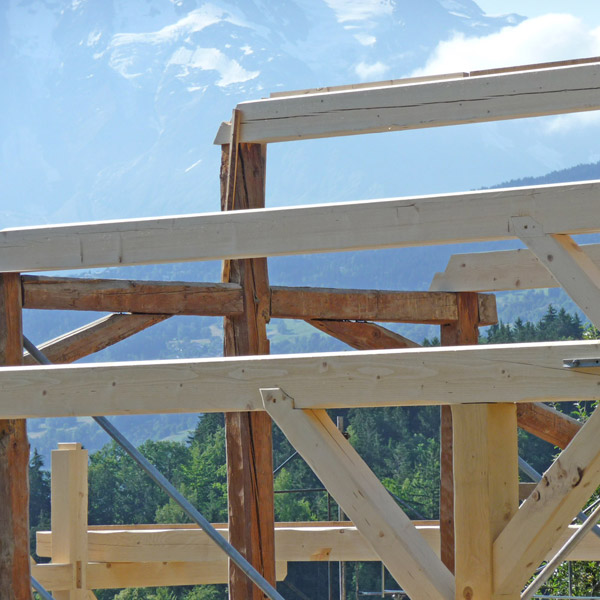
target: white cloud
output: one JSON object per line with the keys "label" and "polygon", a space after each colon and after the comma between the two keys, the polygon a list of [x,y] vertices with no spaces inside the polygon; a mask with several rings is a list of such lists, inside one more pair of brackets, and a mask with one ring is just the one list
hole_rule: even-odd
{"label": "white cloud", "polygon": [[335,12],[338,22],[342,23],[349,21],[363,21],[367,19],[389,15],[393,13],[393,5],[391,0],[325,0],[328,6]]}
{"label": "white cloud", "polygon": [[592,127],[597,128],[600,124],[600,111],[585,112],[562,115],[545,120],[542,127],[542,131],[547,134],[560,134],[567,133],[575,129],[587,129]]}
{"label": "white cloud", "polygon": [[359,43],[364,46],[373,46],[377,40],[375,36],[369,34],[363,33],[358,33],[353,36]]}
{"label": "white cloud", "polygon": [[379,61],[375,63],[371,64],[363,62],[358,63],[355,68],[355,72],[359,78],[363,81],[370,80],[374,80],[381,79],[390,67]]}
{"label": "white cloud", "polygon": [[516,26],[505,27],[497,33],[481,37],[466,37],[462,34],[457,34],[449,40],[440,42],[423,68],[417,70],[413,75],[436,74],[559,60],[570,58],[600,55],[600,29],[591,29],[580,19],[568,14],[549,14],[525,20]]}

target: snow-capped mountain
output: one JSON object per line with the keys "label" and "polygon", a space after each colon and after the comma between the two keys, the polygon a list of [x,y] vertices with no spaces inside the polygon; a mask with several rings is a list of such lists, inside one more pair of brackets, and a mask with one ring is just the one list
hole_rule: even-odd
{"label": "snow-capped mountain", "polygon": [[[519,16],[487,17],[472,0],[212,0],[1,0],[0,5],[0,72],[3,84],[0,96],[0,174],[2,227],[12,226],[217,210],[219,149],[211,145],[219,124],[239,101],[266,96],[273,91],[403,77],[423,65],[438,42],[456,33],[484,35],[520,21]],[[384,192],[404,193],[397,181],[381,182],[381,175],[389,170],[384,161],[365,158],[374,143],[381,151],[382,141],[362,140],[345,145],[321,146],[311,143],[287,151],[273,150],[274,172],[268,194],[278,203],[313,201],[317,189],[329,199],[340,199],[349,192],[354,199]],[[291,163],[295,169],[293,181],[311,174],[315,162],[329,168],[327,183],[313,181],[304,190],[291,185]],[[383,141],[383,155],[400,154],[397,136]],[[339,166],[355,160],[361,166],[349,176]]]}

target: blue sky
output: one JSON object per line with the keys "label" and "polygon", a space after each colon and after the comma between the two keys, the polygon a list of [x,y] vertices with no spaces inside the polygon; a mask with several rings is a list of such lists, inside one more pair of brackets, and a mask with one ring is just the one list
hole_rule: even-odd
{"label": "blue sky", "polygon": [[573,0],[566,2],[563,0],[477,0],[477,4],[488,14],[504,14],[514,12],[529,17],[533,17],[551,13],[568,13],[580,17],[593,26],[600,26],[600,4],[595,0]]}

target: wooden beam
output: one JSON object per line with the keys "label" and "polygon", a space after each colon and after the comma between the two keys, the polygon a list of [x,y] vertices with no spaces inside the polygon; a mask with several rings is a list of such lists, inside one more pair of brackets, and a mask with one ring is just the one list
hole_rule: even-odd
{"label": "wooden beam", "polygon": [[262,410],[258,389],[273,384],[281,385],[294,397],[298,408],[344,408],[366,406],[416,406],[467,403],[592,401],[600,399],[600,374],[579,373],[576,369],[563,369],[562,360],[569,358],[599,358],[600,342],[599,341],[551,342],[446,348],[429,348],[253,357],[198,359],[0,368],[0,417],[7,418],[196,412],[228,412],[244,410]]}
{"label": "wooden beam", "polygon": [[[276,318],[343,320],[440,324],[457,320],[457,300],[454,294],[423,292],[412,292],[373,290],[355,290],[320,288],[305,288],[271,287],[271,315]],[[495,299],[493,295],[482,295],[478,298],[488,325],[497,322]]]}
{"label": "wooden beam", "polygon": [[388,349],[397,348],[409,348],[420,347],[417,343],[377,324],[368,322],[324,320],[309,320],[306,322],[321,331],[347,344],[351,347],[358,350]]}
{"label": "wooden beam", "polygon": [[[271,420],[266,413],[244,412],[228,412],[225,417],[230,543],[274,586],[276,581],[275,572],[272,431]],[[269,355],[266,325],[270,318],[270,292],[266,257],[225,262],[223,266],[223,281],[241,286],[243,297],[243,314],[226,317],[224,321],[224,356]],[[223,211],[265,208],[266,146],[245,144],[240,146],[234,141],[222,149],[221,193]],[[230,560],[229,585],[229,599],[234,600],[263,600],[263,594],[234,563]]]}
{"label": "wooden beam", "polygon": [[[228,582],[228,562],[223,558],[210,562],[175,562],[162,560],[155,562],[135,562],[119,563],[111,562],[105,563],[91,562],[87,564],[88,585],[94,589],[106,589],[140,587],[223,584]],[[32,574],[45,588],[60,591],[72,588],[72,577],[75,566],[71,564],[61,564],[48,563],[32,566]],[[276,562],[276,573],[278,582],[286,578],[287,572],[287,563]]]}
{"label": "wooden beam", "polygon": [[544,232],[549,233],[579,234],[600,231],[600,215],[597,209],[600,181],[493,190],[452,194],[286,208],[273,208],[200,215],[1,230],[0,235],[0,271],[37,271],[207,260],[214,260],[300,254],[507,239],[517,237],[509,229],[510,218],[516,215],[544,215]]}
{"label": "wooden beam", "polygon": [[454,585],[453,576],[431,549],[377,478],[356,452],[324,411],[306,411],[294,410],[294,400],[278,389],[261,390],[265,408],[294,447],[305,460],[358,529],[373,547],[392,575],[410,596],[424,600],[443,599],[449,600],[454,598]]}
{"label": "wooden beam", "polygon": [[[0,597],[9,600],[31,599],[29,555],[29,517],[28,513],[29,495],[28,477],[29,447],[25,420],[8,418],[0,420]],[[19,274],[0,274],[0,365],[22,365],[22,338],[21,291]]]}
{"label": "wooden beam", "polygon": [[[242,114],[240,142],[265,143],[434,127],[520,118],[600,109],[597,92],[600,87],[600,65],[590,64],[456,79],[403,85],[266,99],[240,103],[238,107]],[[227,144],[231,128],[222,124],[214,144]]]}
{"label": "wooden beam", "polygon": [[[57,364],[70,363],[115,344],[155,324],[167,319],[170,315],[146,315],[114,314],[102,318],[75,330],[41,344],[39,348],[51,362]],[[25,353],[23,359],[24,365],[38,365],[37,361],[28,353]]]}
{"label": "wooden beam", "polygon": [[55,591],[53,587],[55,600],[86,600],[88,586],[87,579],[88,548],[87,532],[88,502],[88,452],[78,443],[59,444],[58,450],[52,450],[51,479],[51,525],[53,534],[52,539],[51,562],[71,564],[73,568],[72,587],[64,591]]}
{"label": "wooden beam", "polygon": [[[498,598],[493,592],[493,543],[518,509],[518,456],[516,410],[514,405],[457,405],[452,407],[454,460],[456,583],[456,598]],[[503,600],[520,600],[519,590],[510,595],[501,596]]]}
{"label": "wooden beam", "polygon": [[566,448],[569,443],[581,428],[583,424],[575,419],[564,413],[560,412],[545,404],[541,403],[523,403],[517,405],[517,417],[519,427],[532,434],[562,449]]}
{"label": "wooden beam", "polygon": [[192,315],[215,316],[240,314],[243,309],[242,289],[239,285],[227,283],[197,283],[68,278],[33,276],[23,276],[23,308],[33,309],[84,310],[103,312],[123,312],[147,314]]}
{"label": "wooden beam", "polygon": [[[84,310],[173,315],[180,314],[234,316],[243,313],[242,287],[233,283],[218,283],[149,282],[129,280],[66,278],[35,276],[22,276],[24,309]],[[451,293],[407,292],[275,286],[270,289],[270,312],[274,318],[357,320],[427,323],[444,323],[457,319],[456,296]],[[479,298],[481,312],[485,316],[487,325],[497,322],[494,296],[481,294]]]}
{"label": "wooden beam", "polygon": [[537,257],[544,266],[555,278],[566,292],[581,309],[596,327],[600,327],[600,269],[593,262],[568,235],[555,235],[545,234],[543,225],[531,217],[514,217],[511,221],[511,225],[520,238]]}
{"label": "wooden beam", "polygon": [[[452,413],[449,406],[442,406],[440,410],[440,516],[441,538],[441,559],[451,572],[455,573],[454,495],[453,436]],[[440,329],[441,346],[477,345],[479,340],[479,330],[481,309],[477,294],[469,293],[461,293],[456,296],[458,318],[455,322],[442,325]]]}
{"label": "wooden beam", "polygon": [[[131,566],[142,561],[155,565],[163,561],[171,565],[198,565],[219,563],[226,566],[227,558],[202,530],[189,524],[152,525],[122,525],[90,527],[88,531],[89,564],[104,564],[104,569]],[[366,561],[379,561],[379,557],[354,525],[348,521],[338,522],[275,523],[275,532],[277,565],[289,562]],[[567,559],[591,561],[600,559],[600,539],[591,532]],[[414,526],[434,552],[439,555],[440,537],[438,521],[413,521]],[[50,557],[52,550],[52,532],[40,530],[37,534],[37,546],[36,551],[39,556]],[[56,565],[53,571],[62,583],[46,589],[68,589],[73,579],[73,569],[64,565]],[[551,558],[579,526],[570,524],[550,551],[546,558]],[[88,571],[88,584],[95,588],[100,587]],[[227,533],[227,524],[215,524],[225,537]],[[181,584],[194,583],[181,580]]]}
{"label": "wooden beam", "polygon": [[[435,274],[430,287],[430,291],[447,291],[451,292],[468,291],[504,291],[526,289],[543,289],[561,287],[558,282],[529,249],[524,249],[452,255],[444,271]],[[600,268],[600,244],[586,244],[580,246],[581,251],[585,253],[596,266]]]}
{"label": "wooden beam", "polygon": [[520,592],[522,587],[543,560],[600,483],[600,438],[597,433],[600,420],[600,411],[595,411],[573,440],[548,469],[532,494],[524,503],[494,543],[494,569],[495,591],[498,595]]}

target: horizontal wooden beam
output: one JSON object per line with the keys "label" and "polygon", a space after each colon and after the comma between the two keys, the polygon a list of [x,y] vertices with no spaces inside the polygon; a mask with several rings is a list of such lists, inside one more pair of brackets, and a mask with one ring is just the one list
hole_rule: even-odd
{"label": "horizontal wooden beam", "polygon": [[[136,560],[127,563],[109,562],[90,562],[87,566],[87,584],[90,589],[101,589],[190,585],[222,584],[228,582],[228,567],[226,558],[220,558],[209,562],[174,562],[159,559],[155,562],[140,562]],[[46,590],[63,591],[74,589],[74,564],[52,564],[47,563],[32,566],[32,574]],[[287,563],[276,562],[277,581],[283,580],[287,574]]]}
{"label": "horizontal wooden beam", "polygon": [[259,388],[278,385],[295,399],[297,408],[331,408],[375,406],[428,405],[480,402],[547,402],[600,400],[600,374],[590,374],[562,368],[564,358],[600,358],[600,341],[589,341],[388,350],[315,354],[132,362],[0,368],[0,418],[9,418],[198,412],[217,412],[262,410]]}
{"label": "horizontal wooden beam", "polygon": [[[151,326],[167,319],[170,315],[150,315],[114,314],[102,318],[75,330],[41,344],[39,348],[51,362],[57,364],[70,363],[115,344]],[[24,365],[37,365],[37,362],[29,353],[25,353],[23,360]]]}
{"label": "horizontal wooden beam", "polygon": [[243,310],[242,291],[240,285],[225,283],[194,283],[150,281],[137,281],[110,279],[67,278],[34,276],[22,276],[23,296],[23,307],[29,309],[85,310],[103,312],[124,312],[146,314],[222,316],[242,314]]}
{"label": "horizontal wooden beam", "polygon": [[[242,115],[240,137],[241,142],[265,143],[414,129],[530,117],[599,109],[600,64],[593,64],[514,72],[429,82],[321,93],[243,102],[237,106]],[[230,124],[223,124],[217,134],[214,144],[228,144],[230,136]]]}
{"label": "horizontal wooden beam", "polygon": [[[223,563],[227,562],[225,555],[199,528],[186,524],[185,525],[97,526],[88,530],[89,550],[89,561],[117,567],[141,562],[179,564],[192,565]],[[281,564],[288,562],[359,561],[379,561],[379,557],[353,524],[349,522],[309,522],[305,523],[275,523],[277,561]],[[584,537],[583,541],[569,556],[569,560],[600,560],[600,539],[592,532]],[[416,528],[431,548],[439,555],[440,538],[438,521],[413,521]],[[37,532],[37,555],[49,558],[51,551],[52,533],[48,531]],[[558,549],[579,526],[573,525],[563,532],[548,556]],[[62,581],[69,581],[68,565],[53,565],[57,577]],[[227,534],[227,525],[216,525],[223,535]],[[61,587],[48,587],[48,589],[64,589]]]}
{"label": "horizontal wooden beam", "polygon": [[581,428],[583,424],[566,414],[558,411],[547,405],[542,403],[522,403],[517,405],[517,418],[519,427],[532,434],[562,449],[566,447]]}
{"label": "horizontal wooden beam", "polygon": [[233,211],[200,215],[0,230],[0,271],[22,272],[208,260],[216,260],[412,246],[507,239],[517,236],[508,229],[512,216],[532,216],[543,221],[544,233],[580,234],[600,231],[600,213],[597,209],[600,181],[587,182],[427,196],[286,208],[273,208]]}
{"label": "horizontal wooden beam", "polygon": [[[458,317],[456,294],[441,293],[368,290],[350,290],[325,288],[271,287],[271,313],[272,317],[302,319],[351,320],[389,322],[440,324],[456,321]],[[480,314],[483,320],[482,325],[489,325],[497,322],[496,304],[494,295],[483,295],[479,297]]]}
{"label": "horizontal wooden beam", "polygon": [[[199,283],[30,276],[22,276],[23,306],[28,309],[78,310],[120,312],[143,314],[229,316],[240,315],[243,309],[242,292],[240,285],[225,283]],[[308,287],[283,287],[273,286],[271,290],[270,316],[277,318],[309,319],[364,320],[439,324],[457,320],[457,296],[452,293],[320,288]],[[482,294],[478,299],[484,326],[497,322],[495,296]]]}

